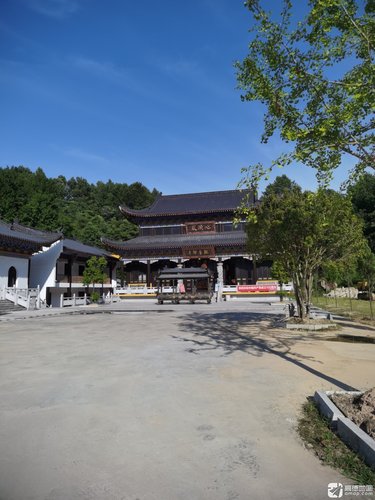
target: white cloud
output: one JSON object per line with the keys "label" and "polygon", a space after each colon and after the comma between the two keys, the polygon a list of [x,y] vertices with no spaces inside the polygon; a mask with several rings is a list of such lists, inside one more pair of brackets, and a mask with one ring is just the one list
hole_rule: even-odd
{"label": "white cloud", "polygon": [[168,61],[160,62],[159,68],[166,73],[172,75],[183,76],[196,77],[201,75],[201,71],[196,61],[193,61],[184,59],[180,59],[176,61]]}
{"label": "white cloud", "polygon": [[184,58],[180,58],[175,60],[163,60],[159,58],[154,60],[153,64],[160,72],[165,74],[167,77],[184,82],[189,85],[193,85],[197,88],[201,88],[207,92],[212,93],[222,98],[226,98],[233,95],[232,88],[214,68],[202,65],[199,61]]}
{"label": "white cloud", "polygon": [[65,155],[73,157],[80,160],[88,162],[105,163],[109,163],[109,159],[97,154],[85,151],[79,148],[70,148],[64,151]]}
{"label": "white cloud", "polygon": [[115,65],[110,62],[103,62],[89,58],[85,57],[78,56],[70,57],[70,61],[74,67],[83,71],[86,71],[116,83],[122,84],[125,83],[129,84],[132,81],[129,77],[129,73],[125,69]]}
{"label": "white cloud", "polygon": [[73,56],[69,58],[68,63],[74,68],[80,71],[85,72],[95,77],[100,78],[125,89],[144,98],[154,101],[160,102],[169,105],[178,106],[179,102],[172,98],[169,93],[160,88],[156,93],[151,79],[143,76],[139,69],[125,67],[109,61],[101,61],[83,56]]}
{"label": "white cloud", "polygon": [[30,0],[26,3],[31,9],[40,14],[49,17],[57,19],[63,19],[75,13],[80,8],[80,4],[79,0]]}

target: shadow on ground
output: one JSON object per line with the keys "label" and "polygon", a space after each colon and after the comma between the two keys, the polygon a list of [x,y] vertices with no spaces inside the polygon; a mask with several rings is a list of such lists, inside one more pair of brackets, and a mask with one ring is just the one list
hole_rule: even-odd
{"label": "shadow on ground", "polygon": [[314,368],[309,366],[304,362],[317,363],[322,362],[310,356],[305,356],[293,351],[293,346],[298,342],[313,342],[313,335],[304,333],[293,333],[282,329],[282,316],[273,314],[250,312],[229,312],[212,314],[196,313],[185,315],[179,326],[181,332],[185,332],[188,336],[171,336],[177,340],[188,343],[192,347],[186,348],[187,352],[198,355],[203,351],[214,350],[222,351],[222,356],[227,356],[237,352],[242,352],[252,356],[274,355],[344,390],[356,390],[353,387]]}
{"label": "shadow on ground", "polygon": [[333,316],[333,320],[337,322],[340,326],[347,327],[353,329],[369,331],[370,332],[375,333],[375,327],[371,325],[355,323],[353,319],[353,321],[348,319],[341,316]]}

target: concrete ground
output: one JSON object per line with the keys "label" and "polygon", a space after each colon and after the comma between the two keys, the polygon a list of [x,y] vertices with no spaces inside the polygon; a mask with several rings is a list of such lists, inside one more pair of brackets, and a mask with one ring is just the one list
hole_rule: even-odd
{"label": "concrete ground", "polygon": [[[169,500],[326,499],[328,482],[354,483],[329,468],[322,466],[312,453],[304,448],[294,429],[302,402],[317,389],[368,388],[375,385],[375,344],[330,342],[322,339],[333,334],[309,334],[270,329],[282,316],[281,305],[232,301],[226,303],[158,306],[148,301],[134,301],[106,306],[73,310],[18,313],[0,318],[0,412],[0,500]],[[375,335],[361,325],[344,324],[344,333]]]}

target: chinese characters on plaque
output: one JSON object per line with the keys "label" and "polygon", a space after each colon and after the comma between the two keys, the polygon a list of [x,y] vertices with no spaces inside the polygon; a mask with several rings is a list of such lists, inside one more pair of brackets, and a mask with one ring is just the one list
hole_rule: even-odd
{"label": "chinese characters on plaque", "polygon": [[214,256],[215,252],[214,247],[198,247],[196,248],[184,248],[183,251],[183,256],[187,258],[209,258]]}
{"label": "chinese characters on plaque", "polygon": [[187,223],[186,226],[186,230],[187,234],[206,233],[211,233],[216,232],[215,227],[215,223],[213,222],[199,222],[197,223]]}

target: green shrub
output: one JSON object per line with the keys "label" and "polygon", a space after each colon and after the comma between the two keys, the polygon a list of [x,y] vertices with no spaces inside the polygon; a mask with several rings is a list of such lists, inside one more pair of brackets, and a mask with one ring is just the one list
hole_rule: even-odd
{"label": "green shrub", "polygon": [[92,302],[98,302],[99,298],[100,300],[100,296],[99,292],[95,291],[91,293],[90,298]]}

